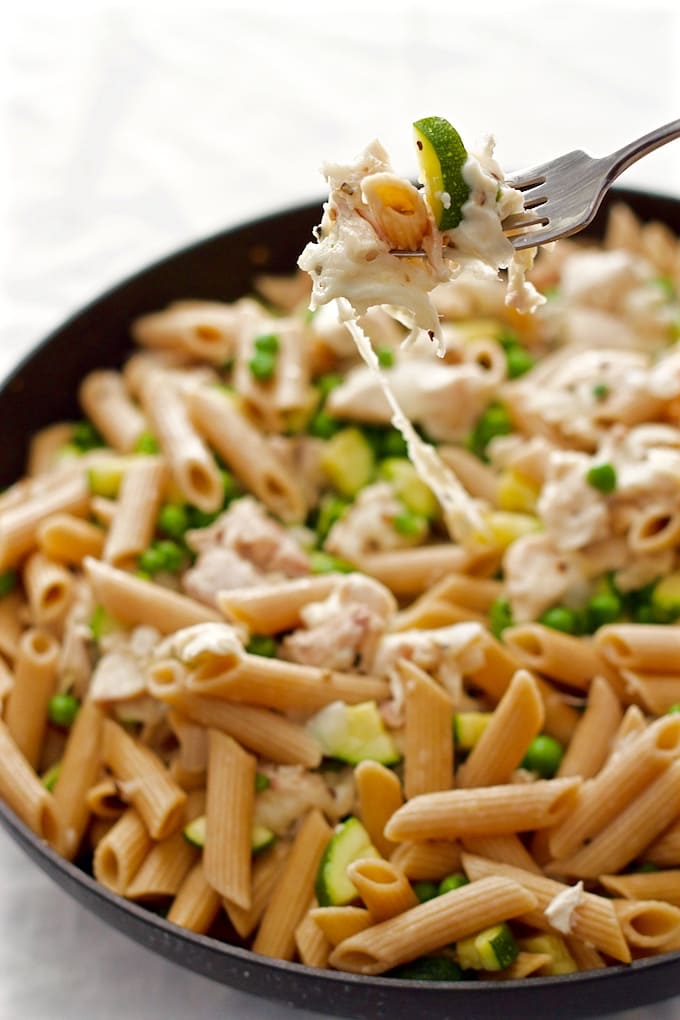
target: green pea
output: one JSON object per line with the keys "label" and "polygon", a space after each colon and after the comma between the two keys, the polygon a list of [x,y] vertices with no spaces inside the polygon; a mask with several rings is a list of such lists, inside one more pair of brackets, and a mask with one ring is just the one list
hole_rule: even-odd
{"label": "green pea", "polygon": [[52,696],[48,703],[48,717],[49,721],[58,726],[64,728],[69,728],[75,720],[80,706],[80,702],[76,697],[69,693],[63,693]]}
{"label": "green pea", "polygon": [[152,576],[165,569],[165,557],[162,551],[155,545],[151,545],[138,556],[138,568],[145,574]]}
{"label": "green pea", "polygon": [[87,420],[83,420],[74,424],[71,439],[72,444],[78,448],[81,452],[86,452],[106,445],[101,435],[91,422]]}
{"label": "green pea", "polygon": [[542,614],[539,618],[539,622],[545,626],[555,630],[570,634],[578,634],[581,630],[581,624],[578,613],[576,611],[564,606],[557,606],[549,609]]}
{"label": "green pea", "polygon": [[592,390],[593,397],[598,401],[603,401],[610,394],[610,387],[604,383],[600,383],[593,385]]}
{"label": "green pea", "polygon": [[509,601],[504,598],[499,598],[492,603],[489,609],[489,617],[490,627],[492,632],[496,638],[500,639],[504,630],[514,624],[511,607]]}
{"label": "green pea", "polygon": [[276,657],[277,649],[277,644],[274,638],[268,635],[256,634],[252,634],[246,646],[246,651],[250,654],[271,658]]}
{"label": "green pea", "polygon": [[271,782],[268,776],[264,773],[257,771],[255,777],[255,788],[256,792],[261,792],[269,788]]}
{"label": "green pea", "polygon": [[184,563],[184,553],[182,547],[177,543],[171,540],[161,540],[154,544],[157,551],[162,556],[163,564],[163,569],[171,573],[176,573],[181,569]]}
{"label": "green pea", "polygon": [[439,888],[437,883],[427,880],[423,880],[421,881],[417,881],[412,884],[413,891],[420,902],[422,903],[432,899],[439,895]]}
{"label": "green pea", "polygon": [[521,767],[538,773],[542,778],[549,779],[553,777],[558,770],[564,754],[564,750],[561,744],[552,737],[546,734],[540,734],[532,740],[521,763]]}
{"label": "green pea", "polygon": [[135,443],[134,452],[141,454],[152,455],[159,453],[161,449],[159,442],[153,434],[149,432],[142,432]]}
{"label": "green pea", "polygon": [[380,454],[381,458],[402,458],[407,456],[408,450],[406,441],[400,432],[396,429],[392,427],[387,429],[382,439]]}
{"label": "green pea", "polygon": [[617,476],[615,468],[610,463],[604,463],[590,468],[586,475],[587,482],[594,488],[605,494],[610,494],[616,489],[617,483]]}
{"label": "green pea", "polygon": [[310,553],[310,568],[312,573],[317,574],[331,573],[335,572],[340,573],[351,573],[356,569],[353,565],[344,560],[322,551],[315,550]]}
{"label": "green pea", "polygon": [[213,523],[220,514],[220,511],[204,511],[195,506],[191,505],[188,508],[190,527],[198,529],[207,527]]}
{"label": "green pea", "polygon": [[319,392],[322,402],[324,402],[332,391],[341,385],[343,380],[341,375],[334,373],[328,373],[318,377],[314,383]]}
{"label": "green pea", "polygon": [[492,439],[498,436],[510,434],[513,430],[513,423],[508,411],[503,405],[497,402],[492,402],[483,413],[477,421],[467,440],[467,448],[482,460],[487,460],[487,448]]}
{"label": "green pea", "polygon": [[7,595],[15,589],[17,582],[17,573],[13,570],[10,569],[0,573],[0,597]]}
{"label": "green pea", "polygon": [[450,875],[441,880],[439,884],[438,891],[439,895],[455,890],[469,884],[469,880],[464,874],[459,872]]}
{"label": "green pea", "polygon": [[380,368],[392,368],[395,362],[395,355],[393,350],[388,347],[381,347],[376,350],[376,354]]}
{"label": "green pea", "polygon": [[595,631],[601,626],[616,621],[621,614],[623,606],[621,598],[614,592],[602,592],[591,597],[586,606],[586,617],[589,631]]}
{"label": "green pea", "polygon": [[253,377],[260,382],[270,381],[274,376],[276,368],[276,355],[268,351],[256,351],[248,362],[249,369]]}
{"label": "green pea", "polygon": [[519,337],[515,331],[508,327],[504,326],[501,329],[497,338],[497,342],[506,352],[511,349],[520,345]]}
{"label": "green pea", "polygon": [[280,348],[280,340],[278,335],[271,333],[257,336],[254,341],[254,347],[256,352],[274,355],[278,353]]}
{"label": "green pea", "polygon": [[163,505],[160,510],[157,521],[157,529],[172,538],[178,539],[183,537],[189,526],[189,518],[186,507],[181,504],[169,503]]}
{"label": "green pea", "polygon": [[427,520],[424,516],[406,509],[393,517],[392,523],[395,530],[399,534],[408,538],[416,538],[423,537],[428,529],[428,524]]}
{"label": "green pea", "polygon": [[308,427],[309,434],[317,438],[326,439],[330,439],[343,427],[341,422],[323,410],[319,410],[311,417]]}
{"label": "green pea", "polygon": [[513,379],[520,377],[530,371],[534,366],[534,359],[530,353],[520,345],[517,345],[509,348],[506,352],[506,365],[508,378]]}

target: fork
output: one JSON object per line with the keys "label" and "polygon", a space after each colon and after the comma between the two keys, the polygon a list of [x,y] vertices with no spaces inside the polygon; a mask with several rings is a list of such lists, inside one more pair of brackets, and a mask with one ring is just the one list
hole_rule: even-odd
{"label": "fork", "polygon": [[524,169],[505,177],[506,183],[524,194],[525,212],[507,217],[502,223],[503,230],[517,250],[547,243],[580,231],[592,221],[606,192],[618,176],[641,157],[672,140],[680,137],[680,120],[675,120],[645,135],[607,156],[594,158],[579,150],[572,151],[545,163]]}

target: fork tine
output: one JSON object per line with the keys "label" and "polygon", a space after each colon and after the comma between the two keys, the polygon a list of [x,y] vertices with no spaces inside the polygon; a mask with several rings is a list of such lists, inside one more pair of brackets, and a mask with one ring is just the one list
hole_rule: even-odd
{"label": "fork tine", "polygon": [[537,225],[546,226],[549,222],[549,217],[536,214],[518,213],[506,217],[502,222],[501,226],[505,234],[510,234],[522,231],[529,227]]}

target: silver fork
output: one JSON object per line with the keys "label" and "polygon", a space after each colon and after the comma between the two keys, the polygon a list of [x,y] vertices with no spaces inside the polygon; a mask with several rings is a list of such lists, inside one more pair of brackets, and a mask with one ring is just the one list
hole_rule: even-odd
{"label": "silver fork", "polygon": [[543,244],[575,233],[586,227],[593,219],[607,190],[622,172],[643,156],[672,140],[680,137],[680,120],[675,120],[647,134],[607,156],[594,158],[579,150],[573,151],[542,164],[524,169],[506,177],[504,181],[524,194],[525,212],[507,217],[501,226],[517,250]]}

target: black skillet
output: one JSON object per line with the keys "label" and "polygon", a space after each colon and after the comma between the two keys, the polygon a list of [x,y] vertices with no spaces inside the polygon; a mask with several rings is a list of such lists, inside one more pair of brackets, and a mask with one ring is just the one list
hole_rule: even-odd
{"label": "black skillet", "polygon": [[[599,1016],[654,1003],[680,993],[680,952],[638,961],[630,965],[554,978],[535,978],[522,982],[461,982],[453,984],[360,977],[270,960],[213,938],[185,932],[147,909],[125,900],[97,884],[89,874],[61,858],[42,842],[1,802],[0,821],[13,838],[54,881],[99,917],[143,945],[193,971],[248,992],[326,1014],[380,1020],[417,1018],[475,1020],[541,1020],[556,1015],[562,1020]],[[56,330],[21,363],[0,390],[0,416],[4,431],[0,457],[0,485],[7,485],[22,473],[29,435],[49,423],[78,415],[76,385],[85,373],[97,367],[120,365],[130,348],[128,326],[135,317],[181,298],[235,299],[249,291],[256,272],[290,272],[320,215],[319,202],[260,219],[201,241],[150,266],[108,291]],[[608,202],[624,200],[644,219],[662,220],[680,234],[680,200],[617,189],[610,196],[589,232],[593,237],[601,233]]]}

